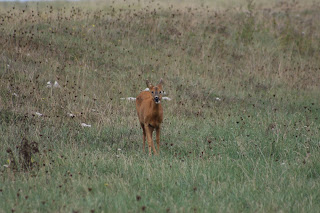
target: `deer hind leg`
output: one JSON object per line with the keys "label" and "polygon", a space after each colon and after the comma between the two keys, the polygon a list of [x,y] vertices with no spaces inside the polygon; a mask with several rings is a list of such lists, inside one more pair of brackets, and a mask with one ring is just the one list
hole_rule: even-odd
{"label": "deer hind leg", "polygon": [[152,135],[154,128],[149,126],[146,124],[145,126],[147,139],[148,143],[149,155],[150,156],[152,155],[151,150],[152,147],[154,153],[157,155],[157,152],[154,146],[152,139]]}
{"label": "deer hind leg", "polygon": [[143,123],[141,123],[141,125],[143,132],[143,151],[145,154],[145,145],[146,135],[146,131]]}
{"label": "deer hind leg", "polygon": [[160,152],[160,127],[157,127],[156,130],[156,136],[157,148],[159,154]]}

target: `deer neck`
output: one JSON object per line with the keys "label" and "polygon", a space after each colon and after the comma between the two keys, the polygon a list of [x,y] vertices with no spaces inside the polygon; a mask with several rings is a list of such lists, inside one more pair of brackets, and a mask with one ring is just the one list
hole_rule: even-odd
{"label": "deer neck", "polygon": [[151,106],[153,110],[153,112],[159,112],[159,111],[161,107],[161,103],[157,104],[152,100]]}

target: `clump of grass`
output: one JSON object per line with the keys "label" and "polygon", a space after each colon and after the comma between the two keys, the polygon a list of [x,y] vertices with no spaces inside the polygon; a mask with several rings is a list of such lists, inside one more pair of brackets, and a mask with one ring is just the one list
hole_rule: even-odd
{"label": "clump of grass", "polygon": [[18,151],[19,161],[16,161],[16,158],[11,148],[7,148],[6,152],[8,153],[8,162],[9,164],[5,166],[14,172],[19,170],[26,171],[31,170],[39,166],[38,162],[35,161],[35,155],[39,154],[39,152],[38,143],[34,142],[30,142],[25,138],[23,138],[20,144],[21,145],[15,146]]}

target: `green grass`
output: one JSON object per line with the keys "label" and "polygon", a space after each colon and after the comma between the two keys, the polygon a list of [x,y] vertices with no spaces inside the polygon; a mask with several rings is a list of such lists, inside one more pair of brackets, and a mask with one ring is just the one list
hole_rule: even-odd
{"label": "green grass", "polygon": [[[0,3],[0,212],[176,212],[317,212],[320,207],[320,139],[320,90],[320,44],[319,3],[310,1],[293,3],[237,1],[215,1],[217,2],[163,1],[133,1],[117,3],[62,2],[20,3]],[[135,96],[146,87],[145,82],[147,78],[155,84],[162,77],[165,82],[164,89],[172,101],[163,101],[164,119],[162,126],[160,155],[150,157],[142,151],[142,131],[139,125],[134,103],[119,98]],[[24,169],[21,157],[21,142],[23,138],[38,143],[39,152],[32,154],[33,168]],[[62,88],[45,88],[48,81],[58,81]],[[81,123],[91,124],[91,128],[81,127]],[[13,167],[12,158],[16,160],[17,168]],[[6,152],[9,147],[12,151],[12,156]],[[36,112],[43,113],[42,117],[37,116]],[[75,114],[74,118],[69,117],[68,113]]]}

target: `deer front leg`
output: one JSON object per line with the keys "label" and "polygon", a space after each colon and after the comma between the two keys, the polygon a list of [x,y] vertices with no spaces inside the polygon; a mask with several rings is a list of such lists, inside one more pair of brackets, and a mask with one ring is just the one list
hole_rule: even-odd
{"label": "deer front leg", "polygon": [[145,154],[145,145],[146,135],[146,131],[144,126],[145,125],[141,123],[141,125],[143,132],[143,151]]}
{"label": "deer front leg", "polygon": [[158,153],[160,153],[160,126],[156,128],[156,139],[157,145]]}
{"label": "deer front leg", "polygon": [[148,125],[147,123],[145,126],[145,127],[148,144],[149,154],[150,157],[152,155],[151,151],[151,147],[156,155],[157,155],[157,152],[154,146],[152,139],[152,135],[154,128],[149,126]]}

